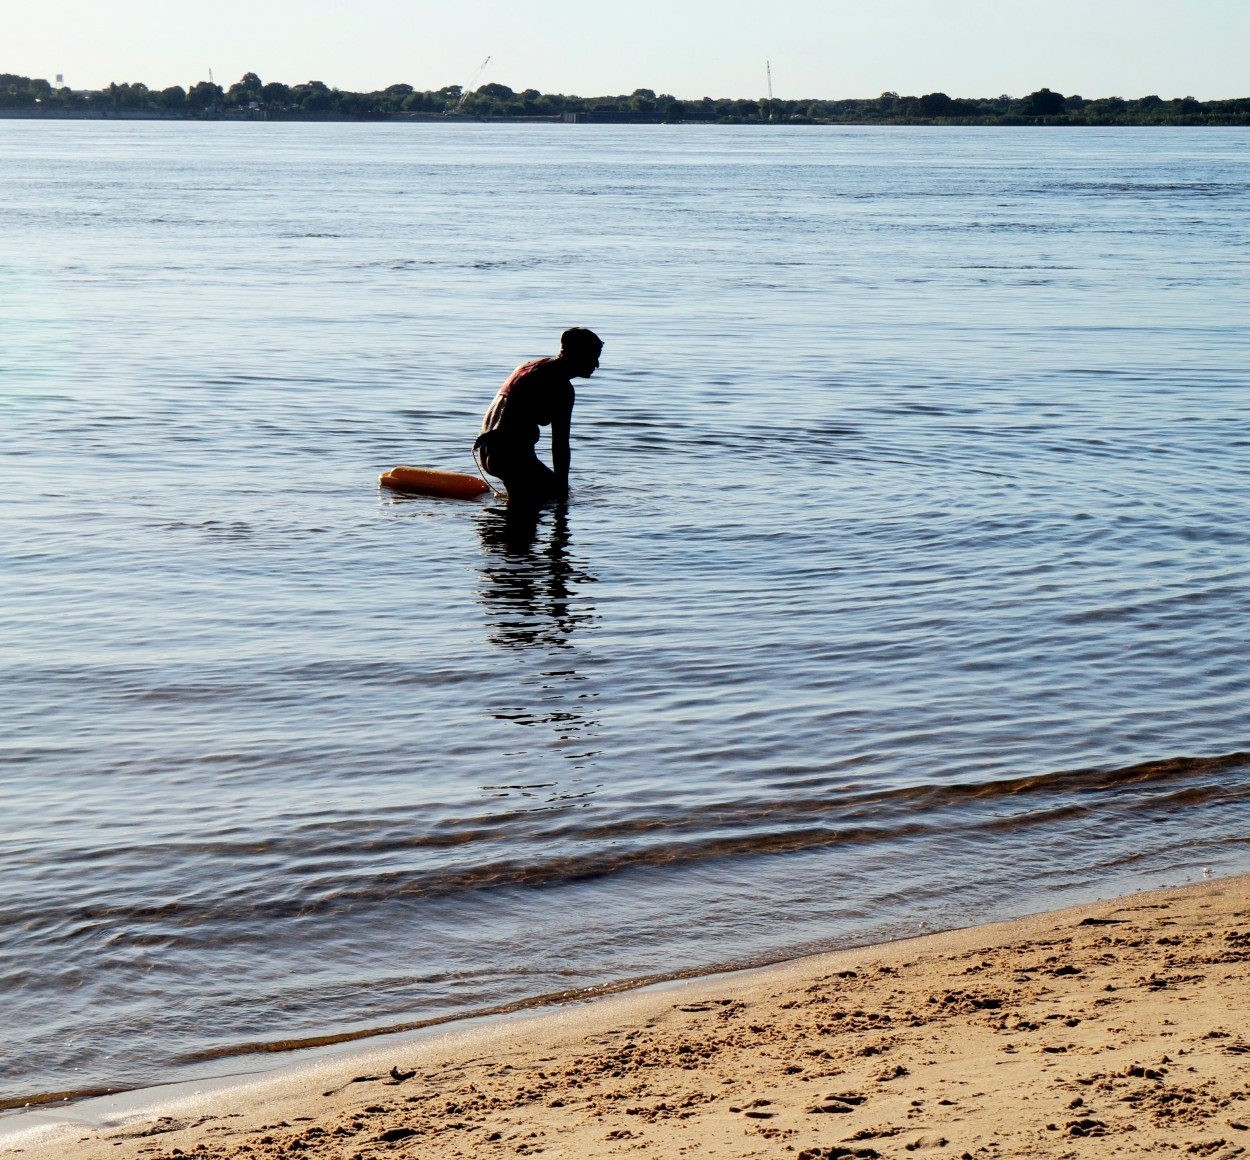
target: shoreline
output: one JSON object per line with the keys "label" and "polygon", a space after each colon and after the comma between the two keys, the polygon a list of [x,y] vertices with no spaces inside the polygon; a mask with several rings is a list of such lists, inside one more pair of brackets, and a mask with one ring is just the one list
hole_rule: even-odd
{"label": "shoreline", "polygon": [[1203,119],[1113,121],[1068,119],[1057,117],[1020,118],[1016,117],[989,118],[957,117],[884,120],[862,119],[832,120],[791,119],[780,121],[736,118],[680,117],[657,117],[637,118],[588,113],[517,115],[418,113],[384,113],[369,115],[342,113],[286,113],[267,115],[235,113],[202,115],[142,110],[59,110],[37,111],[20,108],[0,108],[0,121],[11,120],[53,122],[68,121],[119,122],[153,121],[204,124],[407,124],[572,125],[604,127],[641,126],[673,126],[795,128],[891,128],[1132,129],[1173,129],[1248,128],[1248,122],[1238,117]]}
{"label": "shoreline", "polygon": [[1250,991],[1250,876],[1135,894],[1009,921],[817,955],[767,967],[661,983],[589,1001],[436,1027],[280,1069],[131,1092],[72,1105],[58,1123],[50,1108],[0,1121],[0,1153],[30,1160],[130,1158],[343,1157],[703,1155],[725,1157],[885,1157],[932,1149],[955,1156],[1147,1155],[1174,1148],[1226,1159],[1250,1148],[1250,1086],[1240,1075],[1249,1048],[1241,1026]]}

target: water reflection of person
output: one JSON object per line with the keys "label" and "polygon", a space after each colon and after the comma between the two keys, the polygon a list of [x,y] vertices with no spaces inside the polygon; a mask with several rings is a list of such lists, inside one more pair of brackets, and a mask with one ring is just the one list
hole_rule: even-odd
{"label": "water reflection of person", "polygon": [[[510,648],[566,647],[575,628],[593,619],[593,607],[580,596],[579,587],[594,580],[571,561],[567,507],[560,503],[547,509],[511,504],[507,508],[494,507],[485,510],[477,523],[484,552],[482,598],[492,627],[491,642]],[[540,539],[541,526],[549,522],[549,527]]]}
{"label": "water reflection of person", "polygon": [[[558,802],[586,799],[595,789],[582,779],[600,754],[594,742],[598,721],[596,698],[587,674],[579,671],[574,631],[585,631],[596,617],[586,589],[595,579],[577,564],[571,553],[568,513],[564,503],[545,508],[513,504],[481,510],[477,522],[483,550],[480,597],[486,612],[489,643],[502,648],[529,652],[530,663],[514,655],[503,668],[515,671],[515,679],[505,681],[506,701],[489,710],[492,717],[523,729],[507,747],[516,769],[541,768],[545,795],[541,809],[553,809]],[[491,792],[510,792],[521,787],[491,787]],[[555,776],[554,757],[566,772]]]}

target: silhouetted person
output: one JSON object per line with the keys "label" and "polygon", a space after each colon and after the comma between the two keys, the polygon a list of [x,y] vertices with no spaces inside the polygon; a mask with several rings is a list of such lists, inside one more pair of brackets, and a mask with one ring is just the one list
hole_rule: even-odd
{"label": "silhouetted person", "polygon": [[[569,437],[575,394],[571,378],[589,378],[598,366],[603,343],[592,331],[580,327],[563,332],[558,356],[536,360],[517,368],[500,388],[486,414],[474,449],[480,452],[483,470],[503,481],[511,504],[533,506],[567,498],[570,457]],[[539,460],[535,449],[540,436],[540,427],[550,425],[553,470]]]}

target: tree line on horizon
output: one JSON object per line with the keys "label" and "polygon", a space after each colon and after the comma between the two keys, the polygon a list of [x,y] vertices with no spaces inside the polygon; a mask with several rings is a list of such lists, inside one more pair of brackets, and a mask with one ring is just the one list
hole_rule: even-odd
{"label": "tree line on horizon", "polygon": [[207,81],[155,90],[140,82],[112,84],[102,90],[84,91],[54,86],[45,80],[0,73],[0,108],[49,115],[159,115],[174,118],[358,119],[375,120],[457,114],[478,119],[560,118],[571,114],[590,121],[831,124],[918,124],[1229,125],[1250,124],[1250,97],[1202,102],[1190,96],[1165,100],[1156,94],[1134,99],[1108,97],[1089,100],[1043,88],[1022,97],[954,98],[940,91],[913,97],[890,91],[868,99],[765,99],[709,98],[685,100],[643,88],[626,95],[591,97],[542,93],[532,88],[518,92],[500,83],[485,84],[466,94],[458,84],[424,92],[404,83],[367,93],[338,90],[316,80],[292,86],[279,82],[266,83],[250,71],[228,88]]}

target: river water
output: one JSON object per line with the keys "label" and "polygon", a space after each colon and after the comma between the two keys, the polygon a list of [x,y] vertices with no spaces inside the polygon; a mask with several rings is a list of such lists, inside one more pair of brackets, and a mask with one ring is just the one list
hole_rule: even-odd
{"label": "river water", "polygon": [[[1250,139],[1243,130],[332,125],[0,122],[0,873],[1,1104],[254,1067],[242,1052],[465,1015],[516,1002],[976,922],[1250,867],[1250,310]],[[379,494],[376,474],[399,462],[472,471],[467,449],[498,382],[573,324],[606,339],[601,371],[578,387],[571,504],[527,523],[490,499],[472,504]]]}

